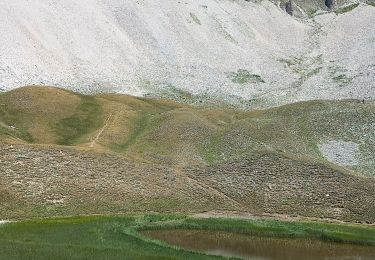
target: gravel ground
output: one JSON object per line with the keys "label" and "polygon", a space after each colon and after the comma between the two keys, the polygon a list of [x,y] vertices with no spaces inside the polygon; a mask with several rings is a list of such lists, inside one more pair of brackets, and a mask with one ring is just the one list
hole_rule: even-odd
{"label": "gravel ground", "polygon": [[[375,77],[375,26],[375,8],[364,3],[350,12],[338,15],[334,13],[323,13],[313,18],[304,17],[302,10],[299,18],[290,16],[276,4],[268,1],[257,2],[238,0],[234,1],[196,0],[179,1],[163,0],[124,1],[120,0],[67,0],[63,1],[47,0],[26,1],[22,0],[3,0],[0,4],[0,30],[2,34],[0,41],[0,90],[6,90],[30,84],[55,85],[87,93],[102,92],[117,92],[140,96],[147,94],[169,96],[185,91],[206,99],[215,98],[229,102],[240,100],[259,100],[257,106],[271,106],[300,100],[346,98],[369,98],[375,96],[373,81]],[[243,71],[247,77],[259,80],[233,79],[234,74]],[[304,1],[297,1],[301,6]]]}
{"label": "gravel ground", "polygon": [[319,145],[319,148],[324,157],[329,161],[336,164],[343,166],[354,166],[358,164],[358,159],[360,156],[359,145],[355,143],[351,142],[339,141],[333,140]]}

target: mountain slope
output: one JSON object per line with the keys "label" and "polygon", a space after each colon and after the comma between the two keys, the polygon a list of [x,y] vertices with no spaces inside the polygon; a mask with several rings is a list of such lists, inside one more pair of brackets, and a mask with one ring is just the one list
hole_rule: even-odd
{"label": "mountain slope", "polygon": [[[375,96],[372,82],[374,78],[374,65],[375,8],[365,3],[347,12],[328,13],[323,1],[295,1],[295,9],[300,11],[299,18],[290,16],[275,3],[264,1],[256,2],[240,0],[209,1],[189,0],[184,2],[159,0],[125,1],[116,0],[72,1],[39,0],[35,1],[7,0],[0,2],[0,30],[2,34],[0,41],[0,88],[9,89],[31,84],[54,85],[86,93],[111,92],[168,97],[191,102],[203,102],[215,100],[242,106],[267,107],[303,100],[334,98],[370,98]],[[338,7],[347,5],[347,1],[337,1]]]}
{"label": "mountain slope", "polygon": [[233,163],[225,163],[213,166],[194,166],[179,168],[152,163],[135,161],[119,155],[64,147],[12,145],[0,144],[0,218],[21,218],[89,214],[107,214],[137,212],[178,212],[193,213],[214,210],[245,212],[255,214],[279,214],[315,218],[324,218],[355,222],[375,223],[374,201],[375,193],[374,187],[375,183],[374,178],[366,178],[335,169],[323,164],[290,159],[282,155],[271,153],[255,153],[241,161]]}
{"label": "mountain slope", "polygon": [[369,176],[374,176],[375,155],[375,135],[374,130],[375,106],[374,102],[364,102],[355,100],[335,101],[314,101],[297,103],[266,110],[251,111],[211,108],[199,108],[163,100],[137,98],[124,95],[106,94],[87,96],[60,89],[41,87],[27,87],[0,94],[0,140],[7,143],[28,144],[67,145],[114,152],[140,159],[169,165],[212,164],[243,159],[255,152],[265,150],[313,160],[327,161]]}
{"label": "mountain slope", "polygon": [[165,100],[133,97],[116,94],[105,94],[87,96],[56,88],[35,86],[22,88],[0,94],[0,218],[22,218],[26,217],[147,211],[192,213],[213,210],[239,211],[257,214],[280,214],[316,218],[326,218],[355,222],[375,222],[374,201],[375,195],[374,150],[375,137],[373,132],[375,103],[354,100],[338,101],[314,101],[297,103],[266,110],[250,111],[189,106]]}

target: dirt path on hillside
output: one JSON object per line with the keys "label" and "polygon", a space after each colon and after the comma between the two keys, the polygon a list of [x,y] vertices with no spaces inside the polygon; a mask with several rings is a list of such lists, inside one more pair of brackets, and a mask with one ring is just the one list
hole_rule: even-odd
{"label": "dirt path on hillside", "polygon": [[112,119],[113,115],[114,114],[110,114],[107,118],[104,125],[93,140],[91,141],[90,146],[91,148],[95,146],[96,143],[104,131],[108,126],[110,120]]}

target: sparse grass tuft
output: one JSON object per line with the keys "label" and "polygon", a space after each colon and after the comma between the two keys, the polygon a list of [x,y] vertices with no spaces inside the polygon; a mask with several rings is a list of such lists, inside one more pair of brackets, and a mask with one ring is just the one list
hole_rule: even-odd
{"label": "sparse grass tuft", "polygon": [[230,78],[232,82],[239,84],[256,83],[265,83],[265,81],[259,75],[250,73],[248,70],[242,69],[240,69],[236,72],[232,72],[228,74],[228,78]]}
{"label": "sparse grass tuft", "polygon": [[345,85],[350,83],[352,82],[352,78],[351,78],[344,74],[340,74],[338,75],[333,77],[332,79],[336,82],[342,84],[340,85]]}
{"label": "sparse grass tuft", "polygon": [[190,16],[195,23],[199,25],[201,25],[201,21],[199,19],[194,13],[190,13]]}
{"label": "sparse grass tuft", "polygon": [[308,9],[306,12],[309,18],[311,18],[315,16],[315,15],[318,11],[318,9]]}
{"label": "sparse grass tuft", "polygon": [[335,13],[338,14],[336,15],[346,13],[351,11],[355,9],[355,8],[359,6],[359,3],[355,3],[355,4],[348,5],[340,8],[336,10],[335,9]]}

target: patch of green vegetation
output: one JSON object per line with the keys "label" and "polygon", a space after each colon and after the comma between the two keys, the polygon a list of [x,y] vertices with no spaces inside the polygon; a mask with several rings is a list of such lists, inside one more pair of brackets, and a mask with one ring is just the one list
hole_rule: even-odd
{"label": "patch of green vegetation", "polygon": [[169,215],[163,214],[146,214],[148,215],[144,215],[142,219],[142,222],[151,223],[160,222],[164,222],[164,223],[168,221],[182,220],[187,218],[187,216],[186,215],[176,214],[167,214]]}
{"label": "patch of green vegetation", "polygon": [[94,97],[90,96],[81,96],[81,103],[73,115],[69,117],[63,119],[55,125],[55,133],[59,136],[58,144],[63,145],[72,145],[76,143],[81,137],[95,130],[102,125],[102,109],[100,105]]}
{"label": "patch of green vegetation", "polygon": [[0,98],[0,135],[10,136],[13,137],[18,138],[30,143],[34,142],[34,137],[28,132],[25,121],[26,122],[29,120],[28,116],[21,112],[8,106],[7,104],[2,104]]}
{"label": "patch of green vegetation", "polygon": [[348,5],[340,8],[336,10],[335,9],[335,13],[338,14],[336,15],[341,14],[352,11],[353,10],[360,5],[358,4],[360,3],[356,3],[354,4]]}
{"label": "patch of green vegetation", "polygon": [[370,227],[312,222],[292,222],[272,220],[252,219],[251,220],[215,218],[202,219],[190,218],[180,215],[159,215],[155,214],[143,216],[96,216],[55,219],[34,220],[7,224],[0,227],[0,259],[7,259],[222,259],[221,257],[211,256],[200,253],[189,252],[179,248],[170,246],[163,242],[150,239],[141,235],[138,231],[150,229],[194,229],[224,231],[257,236],[265,236],[295,238],[307,238],[344,243],[351,243],[363,245],[375,245],[375,228]]}
{"label": "patch of green vegetation", "polygon": [[217,30],[223,35],[225,39],[233,43],[238,44],[238,43],[232,35],[227,31],[225,27],[220,20],[214,17],[212,18],[216,21],[217,25]]}
{"label": "patch of green vegetation", "polygon": [[150,221],[135,217],[80,217],[78,218],[42,220],[38,220],[9,224],[0,228],[0,258],[3,259],[215,259],[217,258],[198,253],[188,252],[177,248],[173,248],[161,243],[156,243],[139,235],[135,230]]}
{"label": "patch of green vegetation", "polygon": [[148,98],[153,98],[157,97],[158,98],[167,98],[173,100],[175,100],[181,102],[188,102],[190,103],[195,101],[199,99],[199,97],[192,94],[177,87],[172,84],[168,84],[166,85],[162,85],[162,87],[160,87],[160,91],[157,93],[152,93],[154,94],[149,93],[145,95]]}
{"label": "patch of green vegetation", "polygon": [[371,0],[367,1],[367,4],[372,6],[375,7],[375,0]]}
{"label": "patch of green vegetation", "polygon": [[208,143],[203,146],[202,150],[203,156],[206,162],[210,164],[212,164],[219,161],[220,160],[219,151],[220,151],[218,145],[219,147],[220,141],[221,143],[222,134],[218,133],[218,134],[212,137],[208,142]]}
{"label": "patch of green vegetation", "polygon": [[339,74],[341,75],[338,75],[332,78],[335,81],[339,83],[341,83],[346,84],[351,83],[352,79],[353,78],[350,78],[344,74]]}
{"label": "patch of green vegetation", "polygon": [[309,18],[310,18],[314,17],[318,10],[319,9],[314,8],[316,9],[308,9],[306,12]]}
{"label": "patch of green vegetation", "polygon": [[328,68],[331,75],[332,75],[332,79],[336,82],[340,84],[340,86],[344,86],[351,83],[353,79],[353,77],[349,77],[345,74],[347,73],[346,69],[340,67],[336,65],[333,65]]}
{"label": "patch of green vegetation", "polygon": [[316,68],[312,70],[307,72],[306,77],[307,78],[309,78],[317,74],[321,71],[322,67],[317,67],[319,68]]}
{"label": "patch of green vegetation", "polygon": [[299,68],[301,65],[303,61],[302,58],[298,57],[292,57],[291,59],[287,59],[281,58],[276,60],[278,61],[285,64],[286,67],[290,68],[293,72],[298,73],[300,73],[300,69]]}
{"label": "patch of green vegetation", "polygon": [[33,143],[35,141],[33,137],[27,130],[22,128],[20,130],[19,128],[9,129],[8,127],[0,126],[0,136],[11,137],[18,139],[20,139],[29,143]]}
{"label": "patch of green vegetation", "polygon": [[142,112],[132,124],[134,126],[130,135],[128,139],[125,143],[121,144],[114,144],[112,147],[115,151],[120,152],[124,152],[131,146],[136,143],[137,139],[144,133],[147,128],[147,127],[152,116],[151,113],[146,112]]}
{"label": "patch of green vegetation", "polygon": [[[294,72],[295,73],[299,75],[299,79],[294,83],[295,87],[298,87],[302,85],[304,81],[317,74],[321,71],[322,67],[321,65],[323,61],[323,57],[322,54],[321,54],[304,61],[303,58],[299,57],[293,57],[290,59],[277,59],[277,62],[278,61],[285,64],[284,67],[288,68]],[[314,33],[317,33],[318,28]]]}
{"label": "patch of green vegetation", "polygon": [[241,84],[254,83],[265,83],[265,82],[261,77],[260,75],[250,73],[248,70],[244,69],[240,69],[236,72],[232,72],[228,73],[228,78],[230,78],[233,83]]}
{"label": "patch of green vegetation", "polygon": [[199,19],[194,13],[190,13],[190,16],[195,23],[199,25],[201,25],[201,21]]}
{"label": "patch of green vegetation", "polygon": [[341,81],[346,80],[347,76],[346,78],[346,75],[342,74],[334,77],[332,78],[336,81]]}
{"label": "patch of green vegetation", "polygon": [[165,89],[167,90],[167,95],[173,97],[173,98],[182,99],[192,99],[193,97],[194,96],[190,93],[186,91],[182,90],[171,84],[168,84]]}

